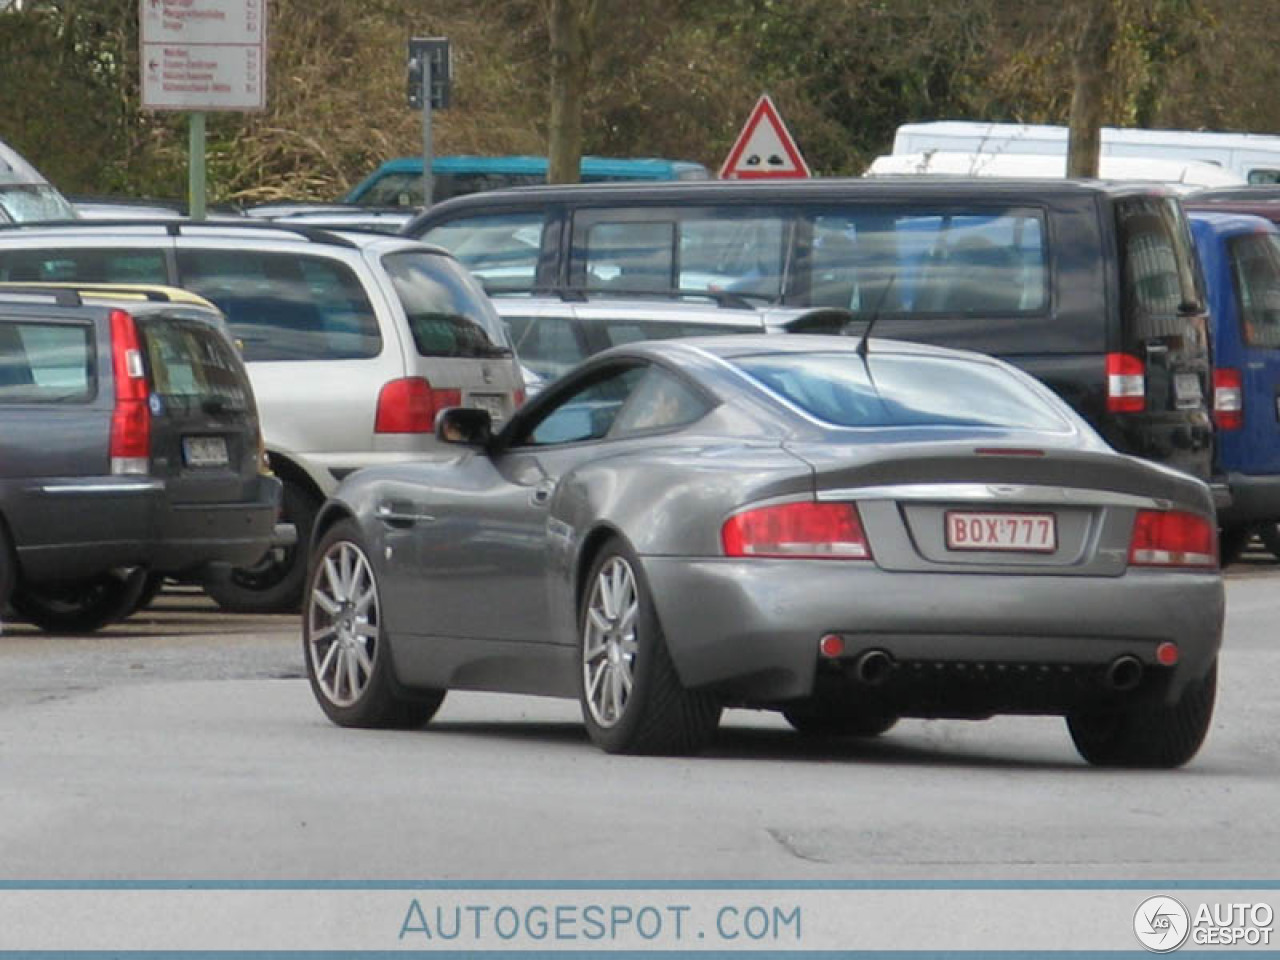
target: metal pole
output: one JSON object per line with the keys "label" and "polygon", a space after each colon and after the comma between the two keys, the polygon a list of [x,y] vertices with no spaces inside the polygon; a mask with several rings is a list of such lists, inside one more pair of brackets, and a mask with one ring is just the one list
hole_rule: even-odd
{"label": "metal pole", "polygon": [[192,220],[205,220],[206,208],[206,115],[202,112],[189,114],[189,215]]}
{"label": "metal pole", "polygon": [[432,167],[433,153],[432,130],[432,106],[431,102],[432,84],[432,66],[430,53],[424,50],[423,57],[422,82],[423,140],[423,208],[430,207],[433,201],[433,182]]}

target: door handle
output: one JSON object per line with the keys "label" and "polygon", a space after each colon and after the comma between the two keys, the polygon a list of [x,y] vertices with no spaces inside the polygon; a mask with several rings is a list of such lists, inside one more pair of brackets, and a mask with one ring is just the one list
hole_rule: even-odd
{"label": "door handle", "polygon": [[375,513],[378,520],[390,526],[397,527],[410,527],[419,522],[432,522],[434,517],[418,511],[412,503],[405,501],[386,500],[378,504]]}
{"label": "door handle", "polygon": [[529,498],[532,505],[540,507],[545,506],[549,503],[556,486],[555,480],[543,480],[534,486]]}

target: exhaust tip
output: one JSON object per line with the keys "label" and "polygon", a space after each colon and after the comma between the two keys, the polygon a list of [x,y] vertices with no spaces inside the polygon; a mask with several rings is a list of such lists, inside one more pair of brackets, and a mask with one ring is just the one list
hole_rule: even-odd
{"label": "exhaust tip", "polygon": [[858,656],[854,663],[853,668],[854,675],[858,682],[871,686],[879,685],[888,678],[894,667],[894,660],[885,650],[874,649],[865,652]]}
{"label": "exhaust tip", "polygon": [[1105,682],[1110,689],[1119,692],[1126,692],[1135,689],[1140,683],[1143,676],[1144,668],[1140,660],[1130,654],[1116,658],[1107,668],[1105,675]]}

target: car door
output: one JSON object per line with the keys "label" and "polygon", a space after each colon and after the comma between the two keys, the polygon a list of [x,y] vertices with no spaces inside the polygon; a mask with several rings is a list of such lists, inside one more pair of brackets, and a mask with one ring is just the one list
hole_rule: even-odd
{"label": "car door", "polygon": [[549,517],[563,477],[584,462],[610,454],[623,441],[608,441],[610,431],[630,397],[644,381],[648,364],[631,359],[589,368],[513,424],[513,433],[490,452],[476,452],[432,473],[431,486],[402,491],[390,501],[375,506],[395,525],[394,514],[412,518],[412,556],[404,557],[404,547],[384,580],[388,594],[388,627],[392,632],[476,640],[510,640],[534,643],[572,643],[574,638],[554,635],[549,626],[550,540],[564,534]]}
{"label": "car door", "polygon": [[1242,431],[1223,430],[1220,434],[1224,465],[1248,474],[1280,474],[1280,234],[1268,231],[1235,235],[1227,239],[1228,259],[1238,306],[1238,342],[1242,345],[1241,383],[1243,407]]}

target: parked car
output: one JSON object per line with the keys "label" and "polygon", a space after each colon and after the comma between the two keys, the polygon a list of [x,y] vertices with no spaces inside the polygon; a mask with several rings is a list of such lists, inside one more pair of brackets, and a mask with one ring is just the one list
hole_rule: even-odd
{"label": "parked car", "polygon": [[[482,156],[456,155],[435,157],[432,162],[433,200],[437,202],[461,195],[511,187],[547,183],[548,159],[542,156]],[[378,207],[423,207],[422,157],[402,157],[385,162],[343,198],[344,203]],[[711,174],[703,164],[657,158],[619,158],[584,156],[580,163],[580,182],[652,181],[707,179]]]}
{"label": "parked car", "polygon": [[1222,555],[1225,563],[1238,556],[1258,525],[1280,523],[1280,228],[1269,221],[1255,216],[1194,210],[1188,213],[1208,288],[1214,357],[1214,414],[1217,431],[1216,459],[1219,473],[1227,477],[1231,492],[1231,504],[1220,512]]}
{"label": "parked car", "polygon": [[75,219],[76,213],[69,201],[28,162],[12,148],[0,140],[0,224]]}
{"label": "parked car", "polygon": [[[1160,185],[1072,181],[897,178],[760,182],[722,182],[526,188],[461,197],[438,205],[410,223],[405,233],[451,249],[496,296],[520,292],[712,290],[777,305],[852,309],[864,321],[876,315],[878,334],[989,353],[1018,365],[1051,386],[1118,449],[1212,480],[1212,427],[1209,410],[1210,366],[1205,302],[1186,218],[1175,194]],[[1218,483],[1215,491],[1225,504],[1226,486]]]}
{"label": "parked car", "polygon": [[[875,158],[863,176],[938,176],[1043,178],[1066,176],[1067,160],[1065,148],[1059,153],[952,152],[933,150],[919,153],[883,155]],[[1227,170],[1212,161],[1104,155],[1099,158],[1098,178],[1103,179],[1159,182],[1170,186],[1182,193],[1200,189],[1241,185],[1247,182],[1243,176]]]}
{"label": "parked car", "polygon": [[275,549],[258,565],[236,568],[227,580],[207,583],[206,590],[227,610],[296,610],[303,589],[306,539],[317,509],[343,476],[366,465],[416,458],[434,449],[433,420],[437,409],[461,403],[485,407],[498,421],[509,417],[520,400],[522,380],[504,328],[481,289],[451,255],[398,236],[327,231],[299,225],[242,221],[140,223],[126,222],[0,230],[0,281],[166,282],[204,295],[224,312],[242,351],[260,408],[270,465],[283,482],[283,517],[298,528],[299,544]]}
{"label": "parked car", "polygon": [[249,377],[215,307],[181,291],[135,288],[86,290],[0,286],[0,602],[48,631],[89,632],[132,612],[151,576],[171,575],[202,579],[221,567],[255,564],[274,543],[287,541],[292,531],[276,523],[282,485],[268,471]]}
{"label": "parked car", "polygon": [[481,689],[579,698],[590,739],[610,753],[690,753],[710,740],[724,704],[780,710],[801,733],[876,735],[904,716],[984,718],[996,713],[1064,714],[1080,753],[1091,763],[1177,767],[1195,755],[1210,725],[1224,612],[1212,498],[1206,485],[1182,473],[1117,454],[1043,384],[994,358],[914,344],[836,337],[755,336],[642,342],[605,351],[570,372],[524,407],[495,437],[483,410],[446,409],[436,427],[458,454],[449,460],[372,468],[346,479],[317,519],[304,617],[304,652],[313,693],[330,719],[343,726],[420,726],[433,716],[448,689]]}

